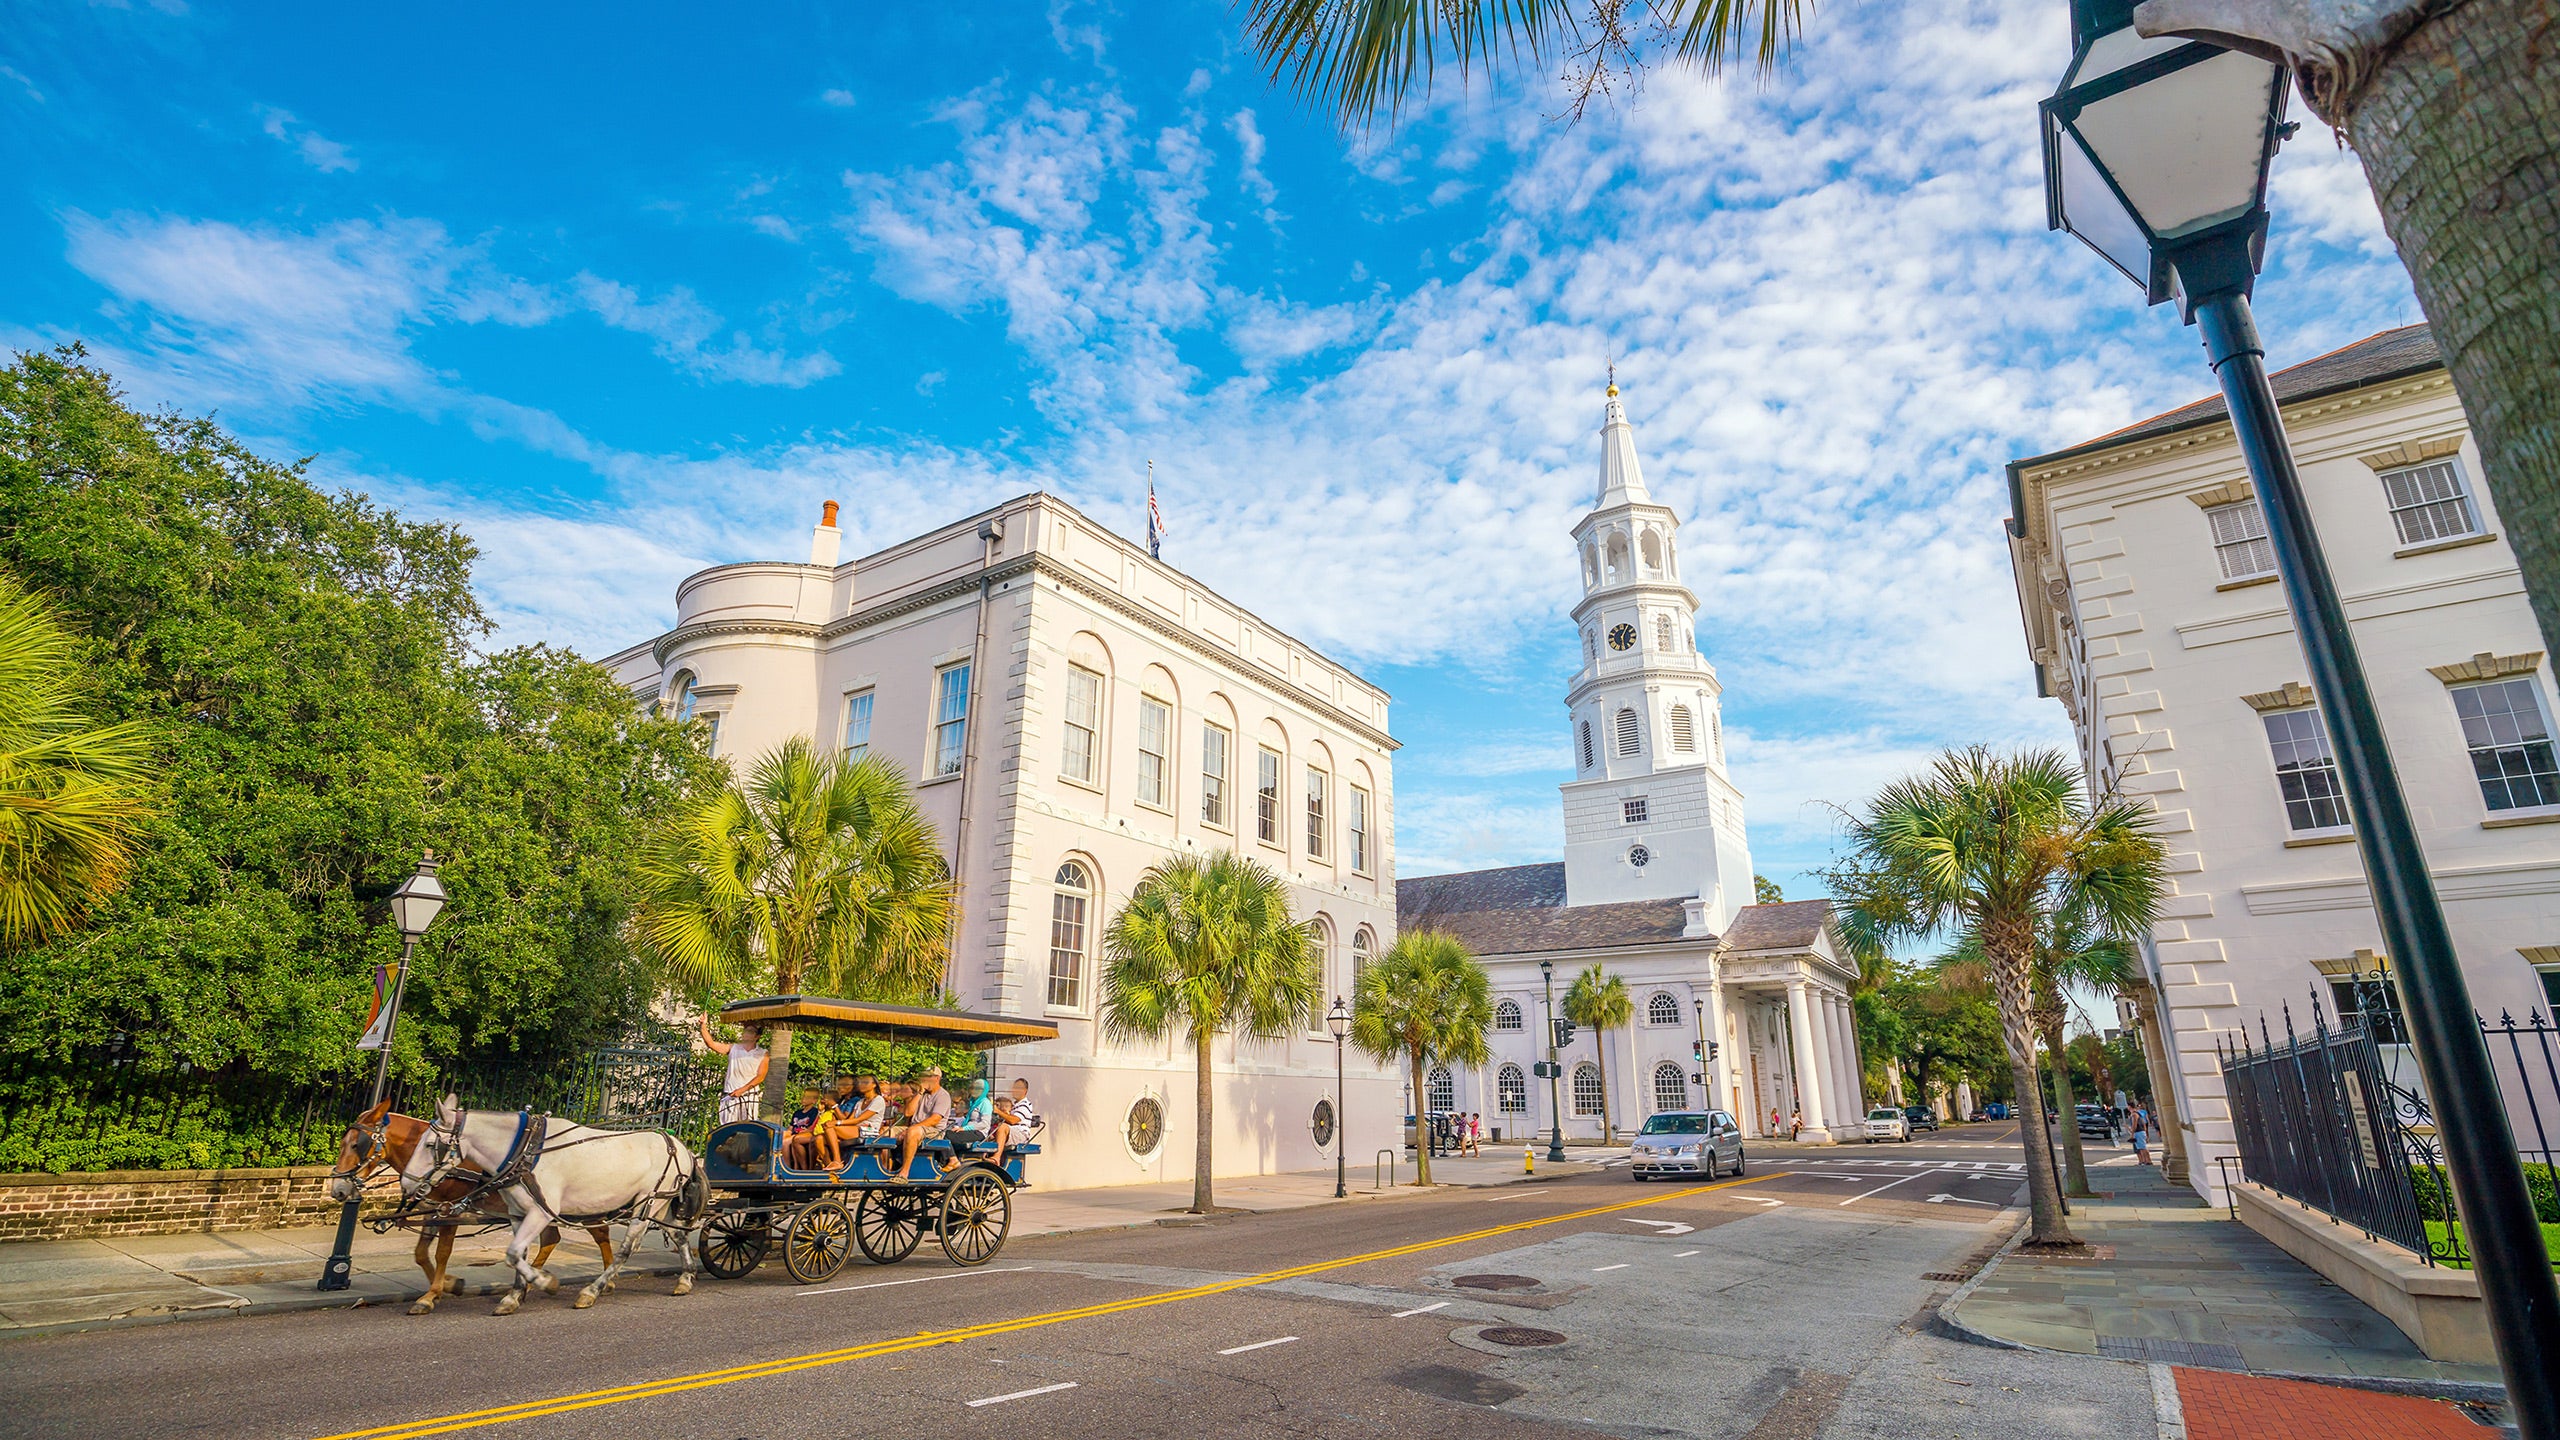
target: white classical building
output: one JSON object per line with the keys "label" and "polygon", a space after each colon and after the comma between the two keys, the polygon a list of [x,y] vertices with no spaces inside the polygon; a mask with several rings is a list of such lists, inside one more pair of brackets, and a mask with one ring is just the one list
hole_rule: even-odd
{"label": "white classical building", "polygon": [[[1463,1075],[1441,1066],[1425,1078],[1427,1106],[1476,1112],[1507,1141],[1552,1125],[1560,1098],[1567,1135],[1599,1135],[1604,1107],[1622,1132],[1657,1110],[1726,1108],[1755,1136],[1801,1113],[1807,1139],[1824,1142],[1863,1113],[1849,985],[1855,969],[1842,958],[1825,900],[1755,906],[1741,792],[1726,769],[1717,674],[1695,645],[1697,598],[1680,580],[1676,543],[1679,516],[1648,493],[1623,404],[1613,383],[1607,392],[1596,505],[1574,529],[1584,594],[1573,612],[1584,658],[1566,693],[1576,777],[1562,786],[1564,862],[1407,879],[1397,885],[1400,925],[1452,932],[1488,964],[1498,998],[1491,1062]],[[1632,1025],[1602,1035],[1584,1031],[1559,1056],[1564,1072],[1553,1086],[1534,1077],[1534,1063],[1547,1057],[1549,982],[1558,1004],[1576,974],[1594,963],[1626,981],[1634,1007]]]}
{"label": "white classical building", "polygon": [[[1115,1043],[1096,1021],[1098,945],[1105,922],[1143,871],[1169,856],[1231,848],[1261,860],[1288,880],[1295,913],[1318,923],[1329,994],[1349,992],[1351,968],[1394,936],[1391,753],[1386,693],[1047,494],[1029,494],[845,564],[831,501],[805,561],[715,566],[680,583],[675,627],[604,662],[633,691],[710,725],[717,753],[742,767],[793,733],[892,759],[910,775],[954,862],[958,913],[948,988],[968,1008],[1056,1019],[1058,1040],[1000,1052],[999,1077],[1025,1076],[1052,1121],[1039,1179],[1058,1187],[1190,1178],[1193,1149],[1192,1057],[1184,1042]],[[1336,1050],[1319,1014],[1305,1033],[1263,1043],[1220,1040],[1215,1051],[1215,1157],[1221,1175],[1321,1166],[1334,1157],[1311,1133],[1318,1101],[1346,1099],[1352,1155],[1395,1143],[1400,1090],[1393,1075],[1350,1057],[1350,1095],[1336,1096]]]}
{"label": "white classical building", "polygon": [[[2091,786],[2147,798],[2172,849],[2176,891],[2148,946],[2162,1019],[2152,1069],[2172,1076],[2180,1139],[2195,1183],[2219,1203],[2217,1157],[2235,1153],[2216,1047],[2264,1024],[2280,1039],[2287,1007],[2303,1025],[2315,995],[2332,1015],[2353,1005],[2344,977],[2389,967],[2331,752],[2277,577],[2263,519],[2218,397],[2064,450],[2011,463],[2013,566],[2038,685],[2070,714]],[[2385,332],[2272,377],[2295,458],[2476,1005],[2492,1017],[2560,1001],[2560,769],[2554,761],[2548,642],[2538,631],[2446,369],[2425,327]]]}

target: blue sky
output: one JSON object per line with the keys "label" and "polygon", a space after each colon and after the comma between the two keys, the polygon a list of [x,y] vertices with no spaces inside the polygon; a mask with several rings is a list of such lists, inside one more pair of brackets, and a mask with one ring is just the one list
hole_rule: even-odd
{"label": "blue sky", "polygon": [[[1830,815],[1950,742],[2062,742],[2060,710],[2033,697],[1999,536],[2002,461],[2097,434],[2210,388],[2193,335],[2043,223],[2032,110],[2066,60],[2059,0],[1825,7],[1788,71],[1766,82],[1657,73],[1634,100],[1566,125],[1552,78],[1432,95],[1398,131],[1343,137],[1263,82],[1225,5],[606,7],[96,5],[19,0],[0,45],[0,346],[85,342],[141,402],[213,412],[257,446],[479,538],[481,589],[502,641],[553,640],[598,656],[655,632],[681,575],[714,562],[797,556],[821,499],[843,500],[854,555],[1020,490],[1047,487],[1135,535],[1151,457],[1172,531],[1164,557],[1352,664],[1396,696],[1398,860],[1404,874],[1555,857],[1575,582],[1566,530],[1591,500],[1604,365],[1614,355],[1654,490],[1686,516],[1680,551],[1727,694],[1727,734],[1760,868],[1801,896],[1830,851]],[[2280,159],[2261,323],[2281,364],[2418,317],[2354,163],[2313,121]]]}

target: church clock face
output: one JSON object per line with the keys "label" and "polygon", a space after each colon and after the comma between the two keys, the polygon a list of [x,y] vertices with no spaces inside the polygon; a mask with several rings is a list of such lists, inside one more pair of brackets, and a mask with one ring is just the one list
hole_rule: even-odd
{"label": "church clock face", "polygon": [[1608,643],[1613,650],[1622,652],[1633,648],[1637,640],[1637,631],[1631,623],[1622,622],[1612,627],[1608,634]]}

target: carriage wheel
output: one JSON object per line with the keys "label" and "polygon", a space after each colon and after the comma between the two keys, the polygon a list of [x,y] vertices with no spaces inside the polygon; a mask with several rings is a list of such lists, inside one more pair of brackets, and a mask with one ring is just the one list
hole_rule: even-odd
{"label": "carriage wheel", "polygon": [[707,1272],[716,1278],[735,1279],[746,1275],[765,1259],[771,1244],[771,1232],[766,1212],[751,1210],[717,1210],[708,1218],[699,1248],[700,1263]]}
{"label": "carriage wheel", "polygon": [[891,1190],[864,1190],[855,1210],[855,1236],[864,1254],[876,1264],[894,1264],[915,1250],[923,1235],[925,1216],[921,1202],[916,1197]]}
{"label": "carriage wheel", "polygon": [[1010,1190],[998,1172],[980,1164],[962,1172],[946,1190],[942,1199],[939,1229],[940,1246],[954,1263],[966,1267],[978,1266],[993,1258],[1001,1249],[1010,1228]]}
{"label": "carriage wheel", "polygon": [[808,1202],[793,1215],[784,1236],[784,1263],[793,1280],[814,1285],[832,1277],[842,1268],[853,1249],[853,1218],[840,1203],[827,1198]]}

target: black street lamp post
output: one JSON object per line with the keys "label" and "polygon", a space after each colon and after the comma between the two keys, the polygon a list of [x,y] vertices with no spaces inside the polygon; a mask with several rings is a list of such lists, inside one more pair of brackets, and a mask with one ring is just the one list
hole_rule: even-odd
{"label": "black street lamp post", "polygon": [[1547,1076],[1550,1080],[1552,1128],[1547,1158],[1550,1162],[1561,1163],[1566,1160],[1561,1133],[1561,1110],[1560,1064],[1556,1039],[1552,985],[1553,961],[1541,960],[1539,966],[1545,986],[1548,1049]]}
{"label": "black street lamp post", "polygon": [[1337,1055],[1337,1077],[1335,1131],[1337,1158],[1337,1180],[1336,1199],[1347,1198],[1347,1113],[1345,1079],[1344,1045],[1351,1025],[1351,1013],[1342,997],[1337,996],[1327,1015],[1327,1026],[1333,1038]]}
{"label": "black street lamp post", "polygon": [[[430,850],[422,858],[418,870],[394,891],[390,900],[392,917],[403,938],[402,958],[385,1004],[376,1067],[367,1113],[381,1104],[387,1083],[393,1039],[415,946],[442,909],[448,897],[437,876],[438,866]],[[332,1251],[317,1286],[320,1291],[340,1291],[351,1286],[351,1252],[361,1198],[359,1193],[344,1201]]]}
{"label": "black street lamp post", "polygon": [[2177,297],[2185,320],[2199,328],[2255,488],[2320,713],[2329,735],[2417,1058],[2441,1130],[2456,1198],[2519,1431],[2531,1440],[2560,1439],[2560,1300],[2489,1054],[2348,624],[2290,453],[2248,302],[2267,232],[2266,182],[2274,150],[2295,128],[2285,122],[2287,72],[2270,61],[2180,37],[2141,38],[2132,27],[2133,0],[2073,0],[2075,54],[2060,89],[2041,106],[2050,226],[2079,236],[2159,303]]}

